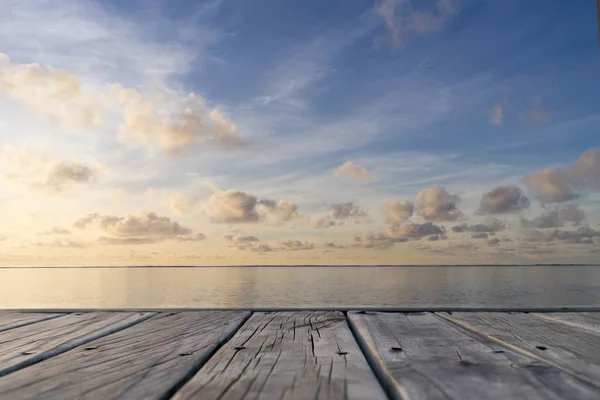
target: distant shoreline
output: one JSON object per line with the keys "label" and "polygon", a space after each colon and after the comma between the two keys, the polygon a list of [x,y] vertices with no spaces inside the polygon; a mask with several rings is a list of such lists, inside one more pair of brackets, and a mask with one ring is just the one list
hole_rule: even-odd
{"label": "distant shoreline", "polygon": [[366,268],[370,267],[379,268],[423,268],[456,267],[600,267],[600,264],[552,264],[547,264],[448,264],[398,265],[232,265],[194,266],[177,265],[169,266],[160,266],[156,265],[138,266],[0,266],[0,269],[170,269],[192,269],[215,268]]}

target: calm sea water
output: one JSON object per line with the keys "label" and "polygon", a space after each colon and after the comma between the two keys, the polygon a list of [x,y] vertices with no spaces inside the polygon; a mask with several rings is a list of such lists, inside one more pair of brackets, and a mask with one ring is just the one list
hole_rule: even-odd
{"label": "calm sea water", "polygon": [[63,268],[42,269],[28,268],[0,269],[0,308],[86,308],[221,307],[225,308],[314,307],[436,307],[441,306],[520,307],[600,306],[600,267],[589,266],[465,267],[366,267],[212,267],[190,268],[90,268],[83,269]]}

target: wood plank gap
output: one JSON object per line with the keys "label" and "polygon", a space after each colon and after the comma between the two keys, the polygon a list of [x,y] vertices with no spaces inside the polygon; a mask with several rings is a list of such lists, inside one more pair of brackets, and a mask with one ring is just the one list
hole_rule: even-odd
{"label": "wood plank gap", "polygon": [[580,372],[567,367],[552,360],[538,355],[523,348],[512,344],[482,332],[469,325],[447,315],[434,313],[438,317],[447,321],[480,337],[484,338],[504,347],[536,360],[557,368],[594,387],[600,389],[600,386],[597,381],[589,378]]}
{"label": "wood plank gap", "polygon": [[97,333],[78,340],[74,340],[68,343],[41,353],[35,356],[7,368],[0,370],[0,377],[2,377],[19,370],[41,362],[57,355],[61,354],[92,341],[128,328],[146,320],[157,314],[148,314],[128,323],[108,329],[102,330]]}
{"label": "wood plank gap", "polygon": [[253,312],[248,312],[246,316],[240,321],[232,322],[229,326],[234,324],[238,325],[230,329],[226,328],[226,332],[219,340],[214,348],[204,356],[197,361],[196,363],[181,380],[174,384],[164,395],[160,397],[160,400],[169,400],[188,382],[192,379],[205,364],[213,357],[216,352],[234,336],[249,319],[252,316]]}
{"label": "wood plank gap", "polygon": [[351,332],[364,356],[383,389],[391,400],[410,400],[405,390],[394,378],[391,373],[387,368],[384,361],[379,356],[377,350],[372,342],[368,341],[361,333],[370,331],[364,325],[361,320],[354,321],[348,317],[348,312],[345,312],[345,317]]}
{"label": "wood plank gap", "polygon": [[0,328],[0,332],[2,332],[17,328],[49,320],[65,316],[68,313],[64,313],[66,314],[52,315],[52,314],[46,317],[43,317],[39,319],[31,321],[27,321],[20,323],[18,323]]}

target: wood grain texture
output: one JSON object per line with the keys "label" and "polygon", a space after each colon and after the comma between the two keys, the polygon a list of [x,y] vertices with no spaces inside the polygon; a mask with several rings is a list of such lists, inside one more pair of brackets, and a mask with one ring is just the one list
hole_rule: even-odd
{"label": "wood grain texture", "polygon": [[105,335],[112,333],[148,318],[154,314],[148,313],[133,313],[98,312],[92,313],[71,314],[5,331],[0,332],[0,377],[25,367],[34,364]]}
{"label": "wood grain texture", "polygon": [[16,328],[38,322],[59,317],[65,314],[60,313],[44,313],[26,312],[22,312],[0,311],[0,332]]}
{"label": "wood grain texture", "polygon": [[350,312],[348,317],[367,356],[385,384],[391,397],[397,399],[593,399],[600,398],[600,389],[579,380],[559,369],[547,365],[472,334],[429,313],[398,313]]}
{"label": "wood grain texture", "polygon": [[249,316],[249,312],[210,311],[201,312],[162,313],[122,331],[93,341],[60,355],[0,379],[0,398],[72,399],[166,399],[191,376],[244,321]]}
{"label": "wood grain texture", "polygon": [[300,311],[293,312],[254,313],[237,334],[218,351],[198,373],[175,395],[174,399],[355,399],[366,400],[387,398],[353,337],[342,312],[326,312]]}
{"label": "wood grain texture", "polygon": [[600,313],[596,312],[584,312],[582,313],[539,313],[533,314],[537,317],[564,323],[573,327],[590,331],[597,334],[600,334]]}
{"label": "wood grain texture", "polygon": [[439,313],[440,316],[481,336],[494,341],[499,344],[528,356],[558,367],[595,385],[600,381],[600,335],[571,325],[526,313],[487,313]]}

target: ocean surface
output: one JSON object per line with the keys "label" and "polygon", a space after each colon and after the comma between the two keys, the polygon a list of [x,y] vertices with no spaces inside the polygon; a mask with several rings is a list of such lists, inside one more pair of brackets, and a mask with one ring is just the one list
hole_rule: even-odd
{"label": "ocean surface", "polygon": [[379,307],[439,307],[454,306],[477,307],[533,307],[600,306],[600,266],[544,266],[400,267],[396,266],[332,267],[318,266],[314,267],[211,267],[119,268],[0,268],[0,308],[181,308],[185,307],[214,308]]}

